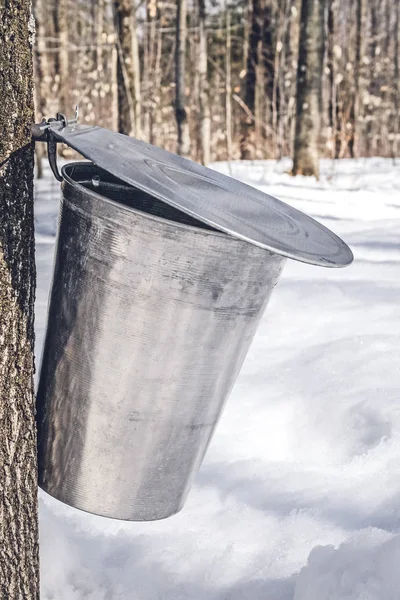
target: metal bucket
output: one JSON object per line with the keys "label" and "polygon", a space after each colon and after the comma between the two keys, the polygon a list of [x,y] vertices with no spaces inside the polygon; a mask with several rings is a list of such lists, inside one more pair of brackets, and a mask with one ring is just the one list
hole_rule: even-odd
{"label": "metal bucket", "polygon": [[55,266],[37,402],[38,410],[39,484],[49,494],[72,506],[100,515],[127,520],[151,520],[165,518],[181,509],[206,450],[227,398],[239,372],[269,298],[285,263],[286,258],[220,232],[176,209],[125,183],[90,163],[74,163],[63,168],[62,205]]}

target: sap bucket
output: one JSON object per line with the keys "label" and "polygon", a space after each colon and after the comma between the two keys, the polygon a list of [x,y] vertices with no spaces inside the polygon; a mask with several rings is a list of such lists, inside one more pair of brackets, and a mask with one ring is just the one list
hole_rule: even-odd
{"label": "sap bucket", "polygon": [[252,340],[271,293],[278,280],[287,257],[322,266],[344,266],[352,261],[352,254],[343,241],[315,221],[292,208],[244,184],[149,145],[101,128],[79,126],[55,127],[51,135],[75,149],[93,162],[72,163],[63,168],[62,201],[53,281],[37,399],[39,484],[47,493],[72,506],[100,515],[127,520],[153,520],[170,516],[181,509]]}

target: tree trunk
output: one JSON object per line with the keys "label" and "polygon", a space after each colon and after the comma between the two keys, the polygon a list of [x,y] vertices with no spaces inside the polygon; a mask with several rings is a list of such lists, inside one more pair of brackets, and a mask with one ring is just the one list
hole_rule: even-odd
{"label": "tree trunk", "polygon": [[231,38],[231,20],[229,8],[230,7],[226,6],[226,39],[225,62],[226,79],[225,82],[225,102],[226,124],[226,149],[228,162],[232,161],[232,102],[231,98],[232,94],[232,85],[231,62],[232,45]]}
{"label": "tree trunk", "polygon": [[68,29],[68,13],[66,0],[55,0],[55,28],[56,36],[58,39],[58,50],[56,66],[56,74],[59,78],[59,110],[66,114],[70,114],[71,110],[69,99],[69,52]]}
{"label": "tree trunk", "polygon": [[114,11],[118,60],[117,72],[118,92],[118,107],[119,123],[118,128],[119,132],[128,135],[134,135],[140,138],[140,78],[138,54],[138,45],[136,31],[136,26],[133,6],[131,0],[114,0]]}
{"label": "tree trunk", "polygon": [[328,118],[329,128],[329,145],[332,158],[338,158],[340,151],[340,140],[337,135],[336,117],[337,105],[336,83],[335,80],[336,74],[334,50],[335,42],[335,25],[336,21],[335,16],[335,12],[336,8],[335,4],[335,0],[329,0],[328,19],[328,30],[327,53],[327,63],[329,82]]}
{"label": "tree trunk", "polygon": [[116,41],[111,50],[110,62],[111,62],[110,68],[111,102],[112,131],[119,131],[119,108],[118,79],[118,55],[117,44]]}
{"label": "tree trunk", "polygon": [[[265,121],[268,126],[266,138],[267,150],[267,157],[276,152],[276,118],[277,110],[276,101],[277,91],[275,76],[275,55],[274,34],[273,9],[271,0],[267,0],[265,5],[264,12],[263,41],[263,62],[264,70],[265,102]],[[270,132],[275,132],[273,137]]]}
{"label": "tree trunk", "polygon": [[325,0],[302,0],[300,23],[299,52],[297,74],[296,123],[294,148],[293,175],[302,174],[302,175],[319,177],[319,146],[321,101],[324,51],[324,24]]}
{"label": "tree trunk", "polygon": [[189,157],[190,151],[190,144],[189,125],[185,106],[186,102],[185,87],[185,65],[186,49],[187,27],[187,9],[186,0],[177,0],[176,38],[176,67],[175,71],[176,83],[176,99],[175,112],[178,132],[177,153],[182,156]]}
{"label": "tree trunk", "polygon": [[361,52],[362,11],[362,0],[355,0],[356,6],[356,23],[355,46],[354,73],[353,95],[349,120],[350,134],[348,144],[349,151],[351,158],[355,158],[359,156],[358,139],[358,120],[359,116],[360,94],[359,86],[360,74]]}
{"label": "tree trunk", "polygon": [[[253,159],[255,156],[255,122],[254,118],[255,109],[257,78],[257,70],[259,59],[259,46],[262,41],[263,7],[263,0],[250,0],[251,4],[251,13],[250,17],[251,21],[248,37],[248,48],[246,74],[245,89],[245,105],[247,106],[249,113],[242,113],[243,117],[242,126],[242,133],[240,142],[241,160]],[[253,117],[249,116],[250,113]]]}
{"label": "tree trunk", "polygon": [[200,131],[201,151],[202,161],[203,165],[207,165],[210,161],[210,135],[211,127],[208,84],[207,71],[207,46],[206,17],[205,0],[198,0],[199,24],[199,48],[198,53],[199,89],[200,123]]}
{"label": "tree trunk", "polygon": [[394,97],[393,101],[395,118],[394,119],[394,128],[393,147],[392,151],[394,160],[397,156],[398,152],[398,145],[400,128],[399,124],[400,118],[400,80],[399,57],[400,19],[400,2],[396,1],[396,5],[394,31],[394,82],[393,86],[394,90]]}
{"label": "tree trunk", "polygon": [[371,157],[376,154],[376,139],[375,134],[376,112],[376,108],[374,104],[374,99],[379,95],[379,84],[375,75],[377,58],[378,38],[378,4],[375,0],[371,0],[368,4],[368,9],[370,13],[370,35],[368,47],[369,61],[368,76],[368,92],[370,97],[370,101],[365,108],[366,125],[365,130],[366,152],[367,156]]}
{"label": "tree trunk", "polygon": [[34,22],[30,10],[30,0],[9,0],[0,4],[0,87],[3,91],[0,108],[0,368],[0,597],[8,600],[39,599],[39,575],[36,440],[34,392],[34,306],[35,284],[33,202],[33,148],[30,129],[34,119],[33,100],[33,74],[32,45],[34,34]]}
{"label": "tree trunk", "polygon": [[[158,35],[160,28],[160,21],[161,17],[160,4],[157,0],[147,0],[146,13],[146,38],[145,43],[147,48],[146,53],[147,74],[145,74],[146,86],[146,136],[149,143],[154,144],[156,141],[156,113],[160,103],[161,81],[160,73],[157,65],[161,48],[161,44],[162,38]],[[158,79],[160,79],[160,86],[158,86]],[[159,25],[157,29],[157,22]]]}
{"label": "tree trunk", "polygon": [[[46,60],[44,44],[44,33],[43,29],[44,19],[42,3],[37,0],[33,4],[33,10],[36,26],[37,46],[34,52],[34,58],[35,102],[35,122],[41,121],[46,115],[46,99],[47,95],[44,89],[45,81],[45,70]],[[38,143],[35,148],[36,176],[39,179],[43,178],[43,168],[44,144]]]}

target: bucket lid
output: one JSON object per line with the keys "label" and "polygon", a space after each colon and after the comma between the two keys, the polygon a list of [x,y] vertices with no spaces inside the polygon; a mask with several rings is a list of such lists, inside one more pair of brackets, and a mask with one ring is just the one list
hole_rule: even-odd
{"label": "bucket lid", "polygon": [[130,185],[139,189],[221,231],[270,251],[302,262],[329,267],[341,267],[350,264],[353,259],[352,251],[339,237],[309,216],[277,199],[237,180],[217,172],[184,158],[133,138],[96,126],[75,124],[64,127],[51,126],[51,131],[57,140],[63,142],[100,167]]}

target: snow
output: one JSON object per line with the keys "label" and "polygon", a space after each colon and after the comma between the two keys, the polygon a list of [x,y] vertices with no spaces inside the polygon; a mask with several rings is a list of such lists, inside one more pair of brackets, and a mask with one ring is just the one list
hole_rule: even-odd
{"label": "snow", "polygon": [[[214,164],[215,168],[270,193],[312,215],[345,239],[355,253],[355,264],[343,270],[324,269],[289,261],[270,303],[183,511],[165,522],[127,523],[92,516],[63,505],[40,491],[42,595],[44,599],[225,600],[399,600],[400,596],[400,437],[400,165],[384,159],[357,160],[322,161],[322,181],[287,175],[289,162],[258,161],[251,163]],[[58,185],[47,169],[46,178],[37,183],[36,217],[38,282],[36,327],[38,357],[43,340],[58,211]]]}

